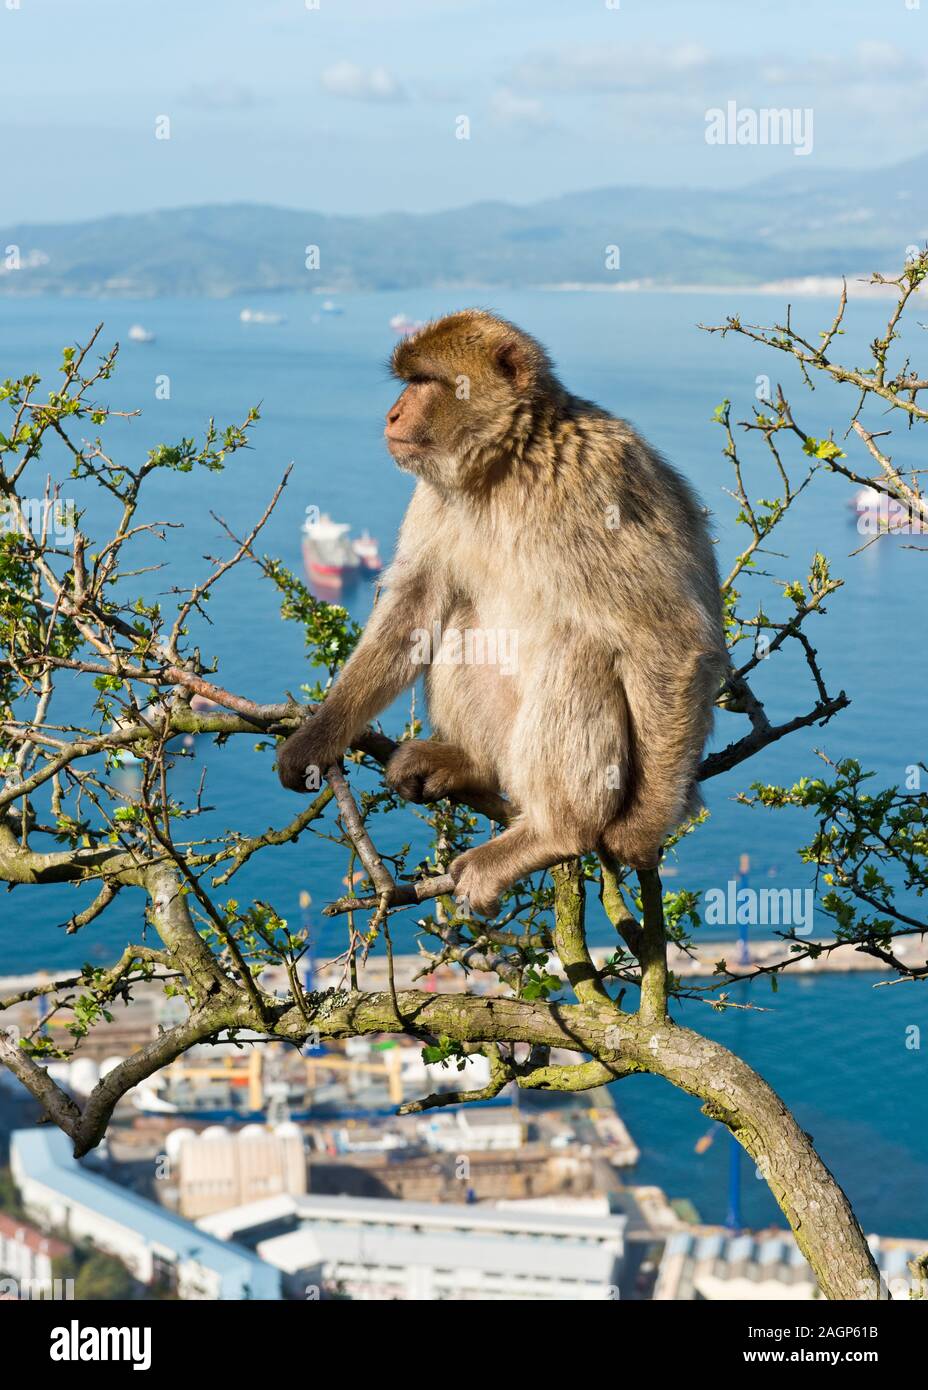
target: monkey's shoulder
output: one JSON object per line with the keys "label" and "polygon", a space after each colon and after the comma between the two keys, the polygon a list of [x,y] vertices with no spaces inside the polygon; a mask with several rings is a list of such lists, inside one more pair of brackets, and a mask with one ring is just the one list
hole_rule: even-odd
{"label": "monkey's shoulder", "polygon": [[620,520],[626,527],[647,528],[652,535],[672,526],[678,530],[682,521],[689,528],[699,529],[704,523],[704,513],[684,476],[626,420],[583,402],[566,424],[561,441],[561,466],[555,474],[555,486],[564,494],[565,514],[579,517],[584,525],[591,513],[611,516],[611,525],[617,529]]}

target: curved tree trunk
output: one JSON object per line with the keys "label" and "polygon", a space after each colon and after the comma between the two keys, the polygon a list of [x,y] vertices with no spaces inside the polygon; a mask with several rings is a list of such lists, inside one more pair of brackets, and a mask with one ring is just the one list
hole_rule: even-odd
{"label": "curved tree trunk", "polygon": [[889,1297],[869,1247],[844,1191],[816,1151],[811,1136],[804,1132],[780,1097],[757,1072],[723,1046],[687,1029],[666,1022],[649,1038],[648,1051],[656,1044],[647,1069],[704,1101],[704,1114],[726,1125],[755,1162],[794,1233],[799,1246],[827,1298],[852,1300]]}

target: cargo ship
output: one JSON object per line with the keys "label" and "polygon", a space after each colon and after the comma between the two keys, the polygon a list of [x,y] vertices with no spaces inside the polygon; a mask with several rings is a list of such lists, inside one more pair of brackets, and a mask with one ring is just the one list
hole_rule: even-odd
{"label": "cargo ship", "polygon": [[307,577],[318,582],[339,584],[348,579],[380,571],[382,565],[376,540],[365,530],[361,537],[353,540],[350,536],[350,524],[334,522],[328,514],[322,513],[318,518],[308,517],[303,528],[303,556]]}

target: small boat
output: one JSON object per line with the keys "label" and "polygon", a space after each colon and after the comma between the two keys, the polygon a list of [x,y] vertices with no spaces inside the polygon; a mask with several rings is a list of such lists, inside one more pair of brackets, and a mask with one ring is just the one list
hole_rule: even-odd
{"label": "small boat", "polygon": [[344,579],[357,576],[363,572],[377,572],[382,567],[376,540],[366,532],[356,540],[350,539],[350,524],[336,522],[325,512],[317,517],[308,516],[303,527],[303,553],[305,569],[310,580],[338,585]]}
{"label": "small boat", "polygon": [[922,534],[928,532],[928,520],[919,516],[914,508],[910,510],[904,503],[870,486],[866,486],[855,493],[848,505],[855,515],[858,532],[864,535],[875,535],[880,534],[901,535]]}
{"label": "small boat", "polygon": [[389,321],[389,325],[393,332],[403,337],[416,332],[425,326],[424,321],[418,320],[413,320],[403,313],[400,313],[393,316]]}
{"label": "small boat", "polygon": [[155,341],[155,334],[140,324],[134,324],[130,326],[127,334],[129,341],[139,343],[151,343]]}
{"label": "small boat", "polygon": [[321,313],[332,316],[338,316],[343,314],[343,309],[330,299],[326,299],[321,306]]}
{"label": "small boat", "polygon": [[240,311],[240,321],[243,323],[263,325],[277,325],[285,322],[285,316],[279,313],[246,308]]}
{"label": "small boat", "polygon": [[224,708],[210,698],[197,693],[192,696],[190,703],[190,707],[193,712],[206,714],[213,712],[224,712]]}
{"label": "small boat", "polygon": [[383,566],[379,553],[378,543],[365,528],[361,536],[352,541],[352,545],[356,554],[360,560],[362,568],[374,573],[380,572]]}

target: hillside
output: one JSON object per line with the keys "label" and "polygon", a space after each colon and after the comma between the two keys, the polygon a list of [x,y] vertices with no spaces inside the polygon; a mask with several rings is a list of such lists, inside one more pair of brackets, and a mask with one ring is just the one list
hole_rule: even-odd
{"label": "hillside", "polygon": [[[733,191],[604,188],[520,207],[496,201],[425,215],[338,216],[245,204],[192,207],[71,224],[10,226],[0,232],[0,250],[15,244],[23,263],[19,270],[0,270],[0,294],[224,296],[258,291],[332,289],[381,290],[448,285],[615,284],[616,272],[604,268],[606,246],[620,246],[622,279],[667,284],[744,284],[804,275],[827,275],[898,266],[908,246],[928,239],[928,159],[927,155],[871,174],[801,169]],[[320,271],[311,274],[303,265],[307,243],[320,247]]]}

